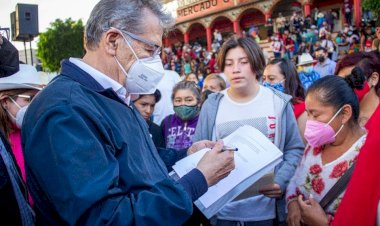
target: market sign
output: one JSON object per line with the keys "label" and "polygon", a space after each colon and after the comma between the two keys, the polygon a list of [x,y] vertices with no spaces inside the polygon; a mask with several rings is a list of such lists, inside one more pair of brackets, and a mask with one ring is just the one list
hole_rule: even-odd
{"label": "market sign", "polygon": [[179,0],[178,2],[177,17],[177,22],[179,22],[195,18],[197,18],[204,15],[209,14],[220,11],[221,10],[227,9],[232,6],[234,4],[233,0]]}

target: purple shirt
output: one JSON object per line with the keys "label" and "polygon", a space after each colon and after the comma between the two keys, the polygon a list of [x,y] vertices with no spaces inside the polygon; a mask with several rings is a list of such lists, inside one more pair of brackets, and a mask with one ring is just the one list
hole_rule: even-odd
{"label": "purple shirt", "polygon": [[195,130],[198,121],[199,115],[192,119],[187,121],[184,121],[176,115],[170,115],[165,118],[162,123],[162,128],[166,144],[166,148],[170,148],[178,150],[182,149],[186,149],[192,145],[192,137],[195,132]]}

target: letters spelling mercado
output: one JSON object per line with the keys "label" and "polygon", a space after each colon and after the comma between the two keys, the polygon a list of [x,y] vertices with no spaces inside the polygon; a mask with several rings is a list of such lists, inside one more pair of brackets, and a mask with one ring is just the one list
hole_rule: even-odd
{"label": "letters spelling mercado", "polygon": [[198,2],[196,4],[189,6],[183,6],[187,8],[184,8],[177,10],[177,13],[179,17],[185,16],[192,15],[190,14],[201,12],[208,9],[216,7],[218,5],[218,1],[225,3],[227,3],[230,1],[228,0],[206,0],[208,1]]}

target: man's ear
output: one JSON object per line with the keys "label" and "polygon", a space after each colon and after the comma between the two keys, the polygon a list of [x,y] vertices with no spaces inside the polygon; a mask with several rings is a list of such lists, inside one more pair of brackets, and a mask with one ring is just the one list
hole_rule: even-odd
{"label": "man's ear", "polygon": [[121,36],[119,32],[115,29],[111,28],[111,29],[107,31],[104,35],[103,43],[106,51],[109,55],[114,56],[116,55],[116,49],[118,48],[118,44]]}

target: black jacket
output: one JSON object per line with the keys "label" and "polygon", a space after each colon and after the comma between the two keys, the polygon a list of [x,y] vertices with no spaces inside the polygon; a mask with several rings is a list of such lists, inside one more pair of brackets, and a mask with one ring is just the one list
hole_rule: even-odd
{"label": "black jacket", "polygon": [[15,73],[19,70],[19,58],[18,51],[7,39],[3,37],[3,43],[0,47],[0,78],[5,77],[11,75]]}
{"label": "black jacket", "polygon": [[[0,225],[6,223],[9,225],[13,225],[15,226],[22,225],[20,215],[19,209],[14,193],[13,189],[7,169],[3,160],[0,155]],[[0,143],[1,141],[8,152],[9,152],[12,157],[14,162],[16,162],[11,150],[11,148],[4,134],[0,130],[0,139],[1,137]],[[20,185],[22,191],[25,193],[25,185]],[[19,173],[21,176],[20,170]]]}

